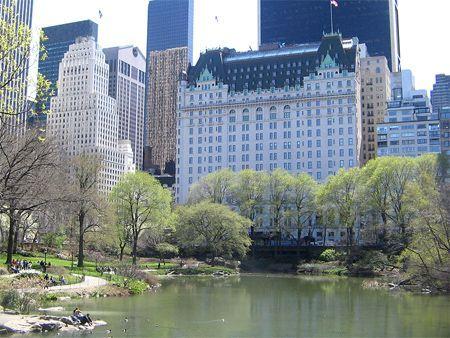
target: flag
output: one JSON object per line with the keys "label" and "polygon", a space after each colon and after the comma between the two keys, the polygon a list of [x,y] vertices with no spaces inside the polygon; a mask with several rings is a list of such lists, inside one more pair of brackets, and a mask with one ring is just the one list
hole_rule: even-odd
{"label": "flag", "polygon": [[331,5],[336,6],[334,7],[338,7],[338,1],[336,0],[330,0]]}
{"label": "flag", "polygon": [[102,19],[103,15],[102,11],[100,10],[98,10],[99,18]]}

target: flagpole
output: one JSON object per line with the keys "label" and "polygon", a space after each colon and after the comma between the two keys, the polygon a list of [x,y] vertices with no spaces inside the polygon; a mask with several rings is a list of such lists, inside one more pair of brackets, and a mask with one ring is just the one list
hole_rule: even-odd
{"label": "flagpole", "polygon": [[334,34],[333,19],[333,6],[331,0],[330,2],[330,12],[331,28],[331,34]]}

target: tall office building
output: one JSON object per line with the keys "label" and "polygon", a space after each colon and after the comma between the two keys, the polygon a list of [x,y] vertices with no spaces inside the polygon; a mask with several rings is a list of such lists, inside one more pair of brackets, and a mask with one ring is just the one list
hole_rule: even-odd
{"label": "tall office building", "polygon": [[344,40],[338,35],[323,36],[322,42],[287,47],[240,53],[229,49],[210,50],[201,55],[196,65],[190,68],[186,77],[180,83],[178,97],[176,198],[178,203],[186,203],[191,185],[210,173],[226,167],[234,171],[249,169],[260,171],[270,171],[281,168],[294,173],[305,172],[321,182],[341,168],[346,169],[359,166],[361,149],[360,58],[364,50],[357,39]]}
{"label": "tall office building", "polygon": [[376,126],[384,121],[386,114],[387,102],[391,97],[390,71],[387,63],[387,59],[382,55],[377,57],[367,57],[361,59],[361,94],[362,116],[362,157],[361,164],[365,164],[370,160],[376,157],[377,151]]}
{"label": "tall office building", "polygon": [[150,0],[148,7],[147,50],[147,57],[151,51],[162,51],[168,49],[180,47],[187,47],[189,52],[189,61],[192,62],[193,44],[194,0]]}
{"label": "tall office building", "polygon": [[63,58],[65,53],[69,50],[69,46],[75,43],[75,42],[78,37],[91,37],[96,41],[98,41],[98,25],[94,22],[90,20],[81,21],[46,27],[42,29],[47,39],[43,43],[47,56],[44,60],[39,60],[39,73],[43,74],[53,85],[57,84],[59,72],[59,65]]}
{"label": "tall office building", "polygon": [[[339,7],[333,10],[334,31],[338,31],[344,36],[354,36],[367,45],[370,55],[375,56],[385,55],[393,72],[400,69],[400,44],[397,0],[339,0]],[[287,0],[259,0],[259,38],[260,44],[273,43],[284,43],[288,44],[313,42],[319,40],[323,32],[327,33],[331,32],[330,7],[330,0],[303,0],[299,1]]]}
{"label": "tall office building", "polygon": [[58,94],[50,100],[52,113],[48,116],[47,127],[47,134],[54,138],[69,157],[85,154],[100,156],[102,160],[102,166],[98,186],[99,192],[108,193],[124,173],[134,171],[133,154],[130,140],[119,140],[118,129],[119,123],[116,100],[108,95],[109,87],[109,67],[105,60],[105,55],[92,38],[77,38],[76,43],[70,46],[60,64],[58,84]]}
{"label": "tall office building", "polygon": [[431,100],[433,111],[439,114],[444,107],[450,107],[450,75],[438,74],[436,77],[436,81],[431,92]]}
{"label": "tall office building", "polygon": [[414,78],[409,70],[404,71],[392,74],[391,83],[392,95],[391,99],[388,103],[388,107],[384,123],[378,124],[377,129],[378,156],[405,156],[414,157],[429,153],[438,153],[441,151],[440,144],[440,130],[438,114],[432,112],[429,98],[426,90],[415,90]]}
{"label": "tall office building", "polygon": [[150,85],[147,89],[148,93],[147,105],[148,109],[148,144],[151,150],[151,161],[152,165],[157,166],[163,172],[173,175],[175,174],[176,142],[176,119],[178,88],[178,82],[182,73],[187,70],[188,64],[188,48],[174,48],[163,51],[155,52],[150,52],[148,63],[150,71],[149,78]]}
{"label": "tall office building", "polygon": [[[29,60],[33,53],[33,45],[32,42],[29,49],[18,48],[2,56],[0,63],[3,63],[0,75],[0,111],[15,117],[8,119],[7,123],[12,131],[19,133],[25,132],[27,125],[27,114],[30,109],[30,104],[28,98],[28,92],[31,88],[32,83],[29,72],[30,68]],[[19,26],[26,27],[31,31],[33,18],[33,0],[0,0],[0,19],[7,25],[15,25],[18,32]],[[6,37],[13,43],[17,43],[18,35],[15,37]],[[0,124],[5,122],[0,120]],[[6,32],[1,33],[6,35]]]}
{"label": "tall office building", "polygon": [[144,139],[146,147],[145,163],[150,164],[145,166],[144,170],[151,170],[157,168],[166,173],[174,174],[176,130],[176,92],[180,75],[187,70],[188,63],[192,62],[193,38],[194,0],[150,0],[148,8],[147,55],[147,65],[145,123]]}
{"label": "tall office building", "polygon": [[143,145],[145,94],[145,70],[146,64],[145,57],[137,47],[131,46],[103,49],[109,68],[109,96],[116,99],[119,118],[119,126],[118,135],[120,140],[130,140],[134,156],[134,162],[137,168],[142,168],[143,160]]}

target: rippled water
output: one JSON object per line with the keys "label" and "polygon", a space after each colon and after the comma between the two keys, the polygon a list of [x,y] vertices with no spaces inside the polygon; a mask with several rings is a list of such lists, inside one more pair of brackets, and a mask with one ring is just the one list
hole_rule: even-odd
{"label": "rippled water", "polygon": [[[93,317],[105,320],[109,323],[108,328],[113,329],[111,334],[106,334],[106,328],[98,328],[90,337],[249,337],[435,337],[450,337],[450,298],[445,296],[431,296],[397,293],[381,290],[366,290],[361,287],[362,279],[344,279],[336,278],[276,276],[253,275],[221,279],[206,277],[181,277],[164,281],[162,288],[153,294],[124,298],[87,299],[66,306],[68,311],[73,306],[78,306]],[[126,324],[125,317],[129,319]]]}

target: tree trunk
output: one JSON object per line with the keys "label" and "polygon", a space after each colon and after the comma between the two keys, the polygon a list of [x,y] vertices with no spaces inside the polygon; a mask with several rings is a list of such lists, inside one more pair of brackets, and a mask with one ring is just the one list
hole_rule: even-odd
{"label": "tree trunk", "polygon": [[5,264],[10,265],[12,261],[13,257],[14,237],[15,230],[16,224],[15,216],[13,211],[9,211],[9,228],[8,237],[7,254],[7,258]]}
{"label": "tree trunk", "polygon": [[137,265],[137,250],[138,236],[134,236],[133,240],[132,257],[132,263],[133,265]]}
{"label": "tree trunk", "polygon": [[19,237],[19,228],[17,228],[17,230],[16,228],[14,232],[13,247],[13,254],[16,254],[17,253],[17,249]]}
{"label": "tree trunk", "polygon": [[78,261],[77,266],[79,267],[83,267],[84,265],[84,227],[85,217],[84,212],[80,212],[79,215],[78,219],[79,223],[79,238],[78,257]]}
{"label": "tree trunk", "polygon": [[119,259],[121,263],[123,261],[123,257],[125,246],[126,245],[121,246],[123,245],[120,245],[120,250]]}

